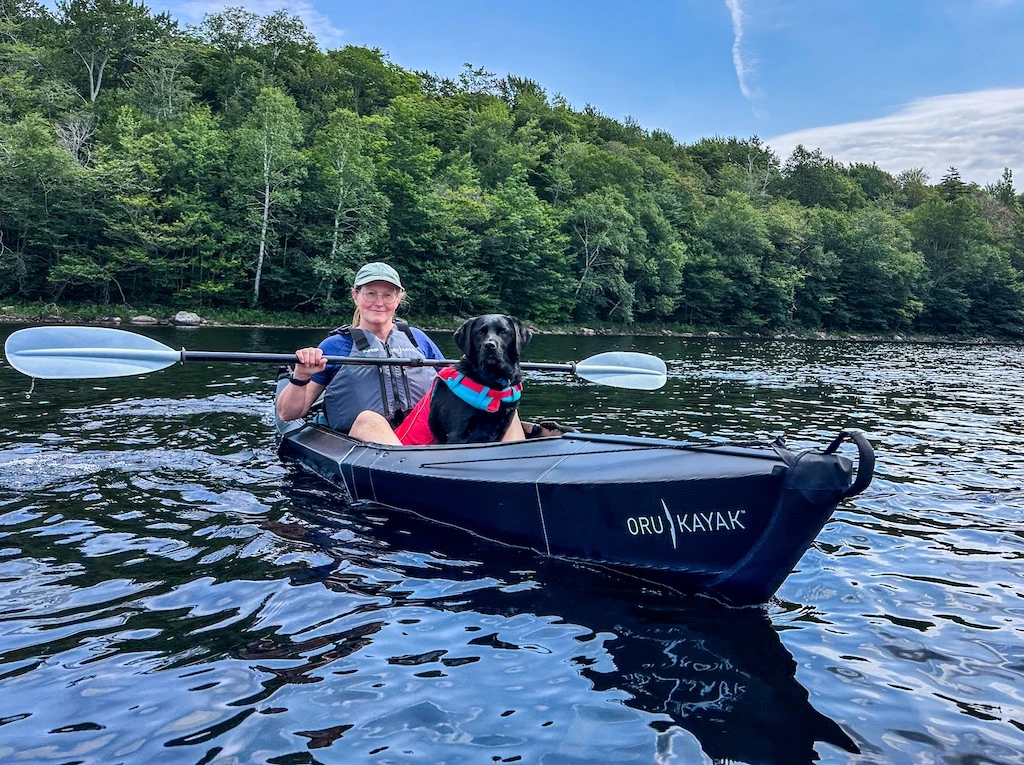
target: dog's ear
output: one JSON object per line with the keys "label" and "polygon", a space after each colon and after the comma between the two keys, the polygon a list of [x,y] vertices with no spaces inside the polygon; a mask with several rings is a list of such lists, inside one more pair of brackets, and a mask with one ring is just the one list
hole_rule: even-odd
{"label": "dog's ear", "polygon": [[466,320],[454,334],[454,339],[457,346],[463,353],[468,355],[470,353],[471,333],[477,319],[474,318]]}
{"label": "dog's ear", "polygon": [[513,316],[506,315],[506,318],[512,327],[515,333],[517,348],[519,352],[529,343],[534,333],[517,318]]}

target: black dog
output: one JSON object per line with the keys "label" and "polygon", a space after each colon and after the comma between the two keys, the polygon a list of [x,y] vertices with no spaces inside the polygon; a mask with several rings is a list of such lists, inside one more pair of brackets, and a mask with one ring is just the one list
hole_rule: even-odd
{"label": "black dog", "polygon": [[[520,354],[532,337],[532,332],[517,319],[508,315],[492,314],[469,319],[454,333],[455,342],[464,355],[454,370],[466,380],[439,379],[435,384],[428,417],[429,428],[437,443],[479,443],[500,441],[508,429],[518,406],[519,391],[521,387]],[[451,374],[451,370],[442,372],[442,378]],[[475,406],[464,398],[476,399]]]}

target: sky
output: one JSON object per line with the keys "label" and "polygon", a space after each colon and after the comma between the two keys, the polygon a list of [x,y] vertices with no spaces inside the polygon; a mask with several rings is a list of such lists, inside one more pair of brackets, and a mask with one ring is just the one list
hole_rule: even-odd
{"label": "sky", "polygon": [[[400,67],[455,77],[467,62],[501,76],[512,74],[537,81],[550,95],[561,94],[577,110],[588,104],[616,120],[630,117],[646,129],[665,129],[683,144],[714,136],[760,137],[784,160],[798,143],[841,161],[875,163],[892,173],[922,167],[935,183],[954,165],[966,181],[996,183],[1007,166],[1024,178],[1024,0],[631,0],[518,0],[504,3],[461,0],[294,0],[249,0],[244,7],[264,15],[282,7],[303,19],[325,50],[348,44],[380,48]],[[167,10],[184,24],[192,24],[230,4],[214,0],[148,0],[153,11]]]}

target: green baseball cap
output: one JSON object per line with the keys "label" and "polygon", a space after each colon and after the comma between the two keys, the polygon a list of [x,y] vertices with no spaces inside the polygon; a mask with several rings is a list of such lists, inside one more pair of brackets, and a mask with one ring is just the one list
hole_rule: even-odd
{"label": "green baseball cap", "polygon": [[400,289],[404,289],[399,276],[396,270],[388,264],[381,262],[370,262],[361,267],[357,273],[353,285],[355,287],[359,287],[371,282],[379,280],[388,282],[394,285]]}

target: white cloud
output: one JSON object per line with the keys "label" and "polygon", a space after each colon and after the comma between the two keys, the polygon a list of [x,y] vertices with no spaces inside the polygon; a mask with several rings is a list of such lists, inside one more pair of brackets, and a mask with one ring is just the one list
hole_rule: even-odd
{"label": "white cloud", "polygon": [[925,168],[934,183],[952,166],[957,168],[965,180],[986,184],[998,181],[1005,166],[1015,170],[1024,177],[1024,88],[981,91],[925,98],[912,102],[890,116],[872,120],[796,131],[765,140],[784,160],[799,143],[809,149],[820,148],[825,154],[845,163],[858,162],[873,163],[893,174],[916,167]]}
{"label": "white cloud", "polygon": [[753,62],[745,57],[743,48],[744,24],[745,16],[740,0],[724,0],[731,16],[734,35],[732,50],[732,56],[740,90],[744,97],[749,100],[753,99],[757,94],[749,84],[749,80],[754,74]]}
{"label": "white cloud", "polygon": [[168,10],[174,18],[189,24],[199,24],[207,14],[222,12],[227,7],[244,6],[246,10],[264,16],[269,15],[282,8],[303,21],[310,33],[314,35],[322,48],[329,49],[341,47],[344,31],[333,24],[328,17],[316,9],[310,0],[294,0],[290,3],[279,0],[245,0],[245,2],[226,0],[154,0],[149,5],[154,10]]}

